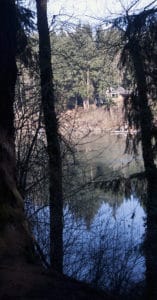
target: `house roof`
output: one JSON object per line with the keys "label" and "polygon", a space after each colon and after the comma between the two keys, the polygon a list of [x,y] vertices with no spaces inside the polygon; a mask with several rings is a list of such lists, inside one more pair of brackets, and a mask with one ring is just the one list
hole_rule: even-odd
{"label": "house roof", "polygon": [[109,94],[119,94],[123,95],[128,94],[128,90],[124,89],[124,88],[120,86],[116,88],[111,87],[108,89],[107,89],[106,93]]}

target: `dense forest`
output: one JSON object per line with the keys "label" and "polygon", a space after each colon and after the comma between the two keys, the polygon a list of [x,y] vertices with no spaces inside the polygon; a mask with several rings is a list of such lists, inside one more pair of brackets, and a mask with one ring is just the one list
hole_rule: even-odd
{"label": "dense forest", "polygon": [[48,19],[47,0],[35,0],[31,9],[26,1],[16,0],[1,0],[0,21],[1,29],[0,38],[0,234],[0,299],[142,299],[157,300],[156,280],[157,274],[157,172],[156,164],[157,144],[157,6],[156,1],[151,1],[140,9],[136,9],[136,5],[140,4],[140,0],[130,2],[120,1],[123,13],[116,15],[111,14],[93,26],[92,19],[87,23],[78,18],[73,24],[63,18],[63,22],[59,23],[60,16],[52,15]]}

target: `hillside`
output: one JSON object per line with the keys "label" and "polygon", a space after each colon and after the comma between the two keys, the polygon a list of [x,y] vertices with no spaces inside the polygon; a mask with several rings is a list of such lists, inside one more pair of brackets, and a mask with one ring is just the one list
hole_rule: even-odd
{"label": "hillside", "polygon": [[92,289],[89,285],[70,279],[65,276],[60,275],[56,272],[49,272],[45,270],[40,266],[35,266],[28,264],[20,264],[15,261],[9,265],[1,265],[0,274],[0,299],[16,299],[27,300],[32,299],[41,300],[39,299],[46,300],[52,299],[55,300],[66,300],[64,299],[73,300],[92,300],[111,300],[116,299],[102,292]]}

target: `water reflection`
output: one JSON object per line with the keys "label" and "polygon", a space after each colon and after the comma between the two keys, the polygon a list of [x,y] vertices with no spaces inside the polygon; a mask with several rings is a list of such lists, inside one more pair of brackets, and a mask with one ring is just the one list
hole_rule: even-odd
{"label": "water reflection", "polygon": [[139,250],[143,240],[144,226],[144,211],[137,200],[133,196],[129,199],[124,199],[124,201],[116,211],[116,216],[113,216],[113,209],[108,204],[103,203],[94,217],[89,228],[86,224],[84,219],[82,218],[76,220],[70,211],[68,206],[66,207],[65,222],[65,230],[64,232],[65,244],[69,250],[69,254],[65,251],[64,263],[65,271],[68,275],[76,277],[93,283],[100,287],[112,287],[112,289],[121,289],[128,288],[131,283],[142,279],[144,271],[144,259]]}
{"label": "water reflection", "polygon": [[[115,290],[120,293],[129,289],[133,283],[141,281],[144,277],[145,263],[141,245],[143,241],[145,216],[145,208],[143,199],[146,193],[146,185],[140,174],[143,169],[141,154],[135,159],[132,155],[124,154],[125,146],[125,137],[118,138],[115,136],[107,135],[98,139],[85,140],[78,145],[75,160],[69,156],[65,161],[63,168],[64,198],[65,196],[64,215],[64,272],[70,276],[93,283],[94,286]],[[35,235],[48,261],[49,259],[49,207],[37,205],[29,208]]]}
{"label": "water reflection", "polygon": [[72,193],[67,194],[66,205],[64,237],[65,245],[64,269],[67,274],[76,278],[91,282],[96,286],[103,288],[108,288],[120,293],[129,289],[133,283],[138,282],[144,279],[145,265],[144,257],[141,252],[144,235],[144,220],[145,216],[143,200],[146,190],[146,182],[138,176],[143,170],[141,150],[136,158],[129,154],[124,154],[125,148],[125,137],[116,138],[116,136],[106,135],[100,139],[90,140],[86,140],[78,146],[77,160],[77,164],[72,165],[73,172],[75,169],[75,178],[70,177],[71,172],[69,171],[70,182],[70,186]]}
{"label": "water reflection", "polygon": [[[117,209],[115,215],[113,207],[112,207],[101,198],[99,203],[101,203],[95,215],[94,213],[92,220],[89,225],[84,217],[78,216],[71,210],[68,204],[64,207],[64,272],[68,275],[91,283],[95,286],[111,290],[115,290],[120,293],[129,289],[133,283],[143,280],[145,269],[145,262],[140,249],[143,241],[145,213],[138,200],[132,196],[128,199],[124,199]],[[34,232],[48,259],[49,247],[49,223],[46,221],[49,220],[49,207],[45,207],[36,213],[34,221],[35,221]]]}
{"label": "water reflection", "polygon": [[[106,177],[114,174],[111,174],[115,171],[128,176],[130,174],[134,173],[138,171],[141,172],[144,170],[141,149],[139,145],[138,151],[138,155],[135,157],[133,153],[129,153],[129,154],[125,152],[126,146],[126,136],[120,135],[120,136],[108,134],[105,135],[100,137],[95,138],[93,137],[82,140],[79,144],[77,148],[79,153],[79,160],[91,166],[99,173],[99,172]],[[101,173],[103,169],[103,174]]]}

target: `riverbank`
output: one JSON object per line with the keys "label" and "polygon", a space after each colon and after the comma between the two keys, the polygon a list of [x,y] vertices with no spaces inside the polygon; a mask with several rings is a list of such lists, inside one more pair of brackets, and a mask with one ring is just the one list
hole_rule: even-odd
{"label": "riverbank", "polygon": [[45,270],[40,266],[34,266],[30,264],[20,264],[14,261],[9,265],[1,265],[0,272],[0,299],[12,299],[31,300],[29,299],[38,300],[47,300],[51,299],[56,300],[92,300],[112,300],[116,299],[108,295],[104,292],[98,291],[90,287],[90,285],[83,283],[77,281],[69,278],[67,276],[61,275],[54,271],[49,272]]}
{"label": "riverbank", "polygon": [[61,134],[69,140],[74,140],[81,139],[90,135],[102,135],[107,132],[114,132],[127,133],[127,126],[125,125],[123,107],[118,105],[111,107],[109,111],[103,107],[97,108],[90,107],[89,110],[85,110],[82,108],[75,109],[66,111],[61,114],[59,119],[60,129]]}

